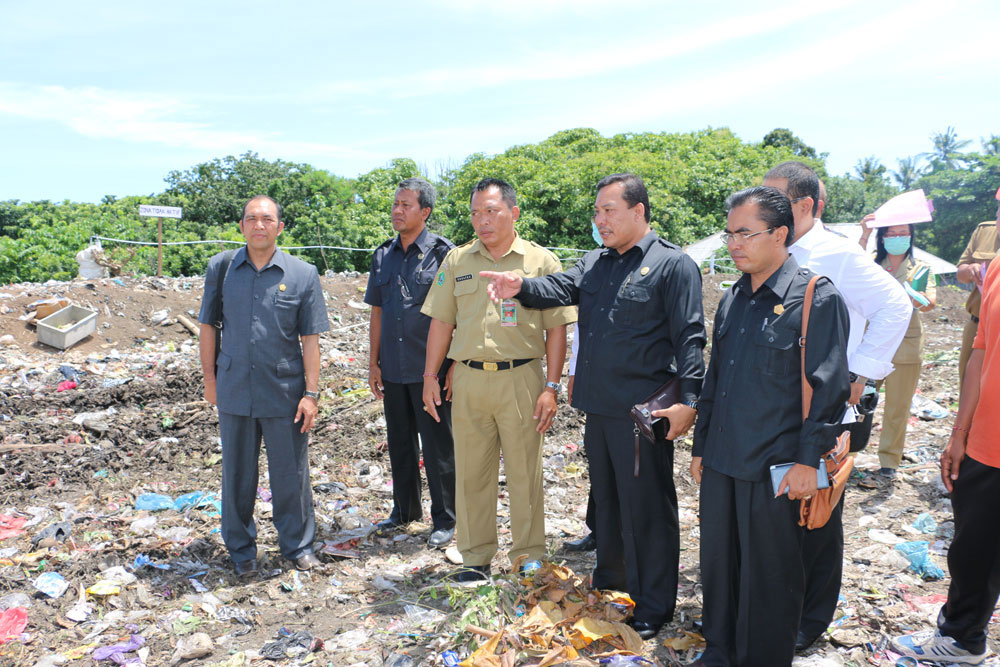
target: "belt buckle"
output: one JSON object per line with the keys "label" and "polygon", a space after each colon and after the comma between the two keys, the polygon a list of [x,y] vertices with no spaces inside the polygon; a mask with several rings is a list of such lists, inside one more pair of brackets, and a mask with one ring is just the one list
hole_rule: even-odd
{"label": "belt buckle", "polygon": [[495,362],[483,362],[483,370],[488,371],[494,371],[494,372],[499,370],[498,364]]}

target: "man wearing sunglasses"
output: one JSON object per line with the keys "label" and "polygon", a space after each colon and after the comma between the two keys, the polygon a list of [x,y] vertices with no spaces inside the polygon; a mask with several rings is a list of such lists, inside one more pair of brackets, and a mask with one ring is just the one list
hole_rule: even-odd
{"label": "man wearing sunglasses", "polygon": [[[789,251],[799,265],[829,278],[844,298],[850,317],[850,331],[847,347],[847,362],[851,377],[850,406],[858,405],[869,381],[881,380],[893,370],[892,359],[906,332],[912,312],[912,305],[901,284],[873,261],[856,243],[828,231],[818,220],[822,213],[819,179],[813,170],[801,162],[789,161],[775,166],[765,176],[763,185],[777,188],[789,197],[793,209],[795,237]],[[803,551],[806,571],[806,591],[797,645],[798,650],[806,649],[827,629],[835,613],[841,585],[843,553],[842,498],[825,526],[806,533]],[[859,420],[852,407],[845,416],[845,429]],[[852,442],[852,450],[857,451],[866,443]]]}

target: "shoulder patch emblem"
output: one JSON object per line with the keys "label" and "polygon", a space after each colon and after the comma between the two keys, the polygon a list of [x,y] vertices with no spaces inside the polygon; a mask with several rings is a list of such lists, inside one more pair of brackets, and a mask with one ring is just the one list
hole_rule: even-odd
{"label": "shoulder patch emblem", "polygon": [[465,281],[473,278],[473,274],[470,274],[472,273],[460,276],[455,277],[455,283]]}
{"label": "shoulder patch emblem", "polygon": [[445,281],[445,273],[442,271],[438,273],[438,274],[436,282],[438,286],[443,286]]}

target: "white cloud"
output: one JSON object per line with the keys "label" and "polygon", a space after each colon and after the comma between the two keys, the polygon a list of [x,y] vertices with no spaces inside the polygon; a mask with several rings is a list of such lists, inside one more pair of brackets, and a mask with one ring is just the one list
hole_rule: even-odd
{"label": "white cloud", "polygon": [[[623,63],[635,66],[668,61],[673,58],[718,47],[730,42],[779,31],[797,24],[807,24],[825,14],[858,4],[861,0],[829,0],[823,3],[795,3],[747,15],[730,15],[693,30],[672,33],[667,30],[650,31],[645,35],[637,35],[638,28],[623,32],[625,40],[609,44],[603,40],[588,48],[569,52],[565,49],[556,51],[538,50],[526,53],[516,62],[497,65],[491,62],[410,72],[403,75],[339,81],[318,86],[310,96],[316,98],[348,98],[363,95],[381,95],[399,98],[449,93],[483,87],[566,80],[608,73],[619,69]],[[547,4],[531,0],[522,0],[526,4]]]}
{"label": "white cloud", "polygon": [[205,111],[197,105],[158,93],[117,91],[95,87],[31,86],[23,84],[0,82],[0,112],[37,120],[53,121],[89,138],[111,139],[141,144],[156,144],[174,147],[194,148],[215,153],[235,153],[250,150],[290,156],[305,155],[329,158],[370,158],[370,154],[334,144],[285,140],[276,132],[261,133],[224,130],[205,122],[197,122],[185,119]]}

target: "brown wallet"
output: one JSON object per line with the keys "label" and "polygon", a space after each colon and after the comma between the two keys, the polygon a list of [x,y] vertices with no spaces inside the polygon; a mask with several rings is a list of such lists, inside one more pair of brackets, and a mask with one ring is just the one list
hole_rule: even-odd
{"label": "brown wallet", "polygon": [[669,431],[669,419],[653,417],[652,412],[670,407],[680,401],[680,381],[675,377],[659,388],[645,400],[633,406],[629,414],[635,425],[635,455],[634,476],[638,478],[639,468],[639,437],[641,436],[653,442],[666,439],[666,435]]}

